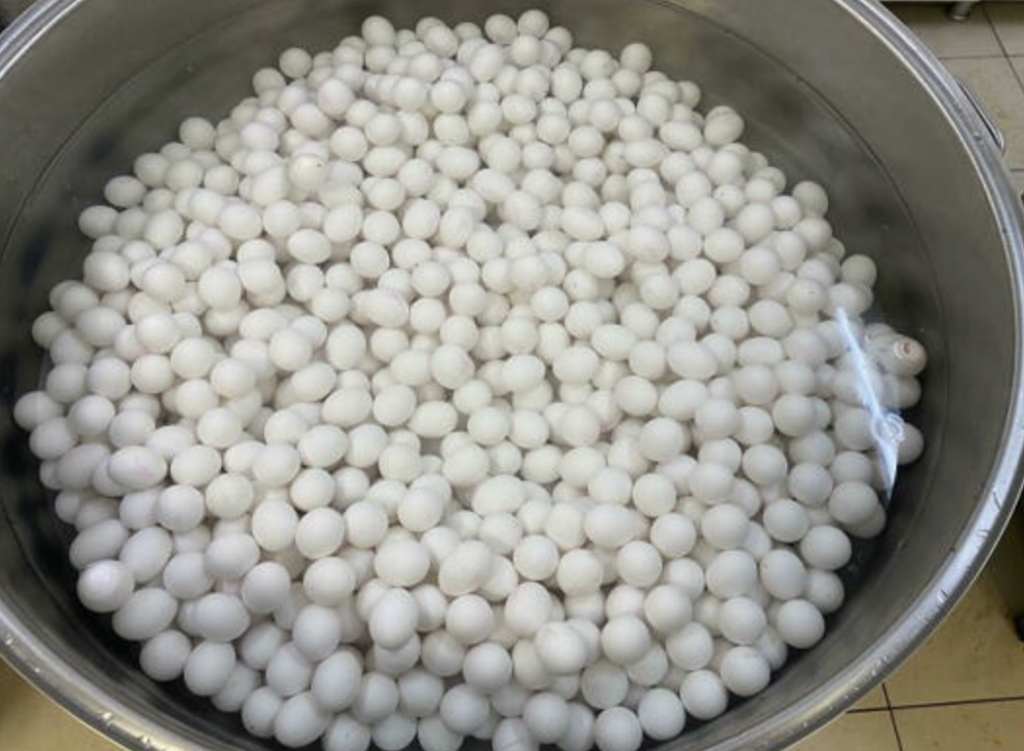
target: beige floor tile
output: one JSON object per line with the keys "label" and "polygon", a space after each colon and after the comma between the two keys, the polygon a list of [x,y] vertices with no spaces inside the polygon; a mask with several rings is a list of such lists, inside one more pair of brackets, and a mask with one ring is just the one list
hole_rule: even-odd
{"label": "beige floor tile", "polygon": [[884,709],[887,707],[885,695],[881,686],[877,686],[851,708],[851,711],[862,711]]}
{"label": "beige floor tile", "polygon": [[1020,751],[1024,746],[1024,701],[1016,701],[923,708],[895,711],[895,717],[903,751]]}
{"label": "beige floor tile", "polygon": [[1014,184],[1019,192],[1024,193],[1024,170],[1012,170],[1011,175]]}
{"label": "beige floor tile", "polygon": [[788,751],[899,751],[899,746],[888,711],[846,714],[806,739],[791,747]]}
{"label": "beige floor tile", "polygon": [[1017,2],[990,2],[985,4],[984,13],[989,19],[1007,55],[1024,55],[1024,4]]}
{"label": "beige floor tile", "polygon": [[889,699],[892,707],[1024,696],[1024,643],[1018,640],[1012,620],[1014,613],[1021,612],[1024,588],[1020,573],[1024,568],[1024,535],[1021,530],[1022,522],[1019,514],[986,569],[964,599],[929,642],[916,653],[886,684]]}
{"label": "beige floor tile", "polygon": [[1024,90],[1006,58],[967,58],[946,60],[945,64],[952,74],[967,83],[976,94],[1006,138],[1006,159],[1011,168],[1024,168]]}
{"label": "beige floor tile", "polygon": [[48,698],[37,692],[0,659],[0,747],[6,751],[108,751],[124,751],[121,747],[106,740],[67,713]]}
{"label": "beige floor tile", "polygon": [[943,4],[898,3],[889,8],[927,44],[937,56],[946,58],[994,56],[1003,54],[998,41],[984,13],[974,12],[968,20],[960,22],[951,21],[946,15]]}

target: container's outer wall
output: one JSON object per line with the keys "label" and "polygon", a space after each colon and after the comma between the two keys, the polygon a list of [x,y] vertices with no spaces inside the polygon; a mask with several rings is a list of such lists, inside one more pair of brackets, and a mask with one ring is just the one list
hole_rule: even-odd
{"label": "container's outer wall", "polygon": [[[749,119],[748,140],[796,177],[815,177],[831,188],[837,232],[851,250],[869,252],[879,263],[885,315],[925,340],[933,354],[920,418],[930,445],[925,460],[900,483],[888,528],[860,586],[820,647],[791,666],[767,692],[687,737],[687,749],[772,748],[811,716],[805,706],[744,739],[744,734],[798,699],[839,704],[847,698],[829,685],[816,697],[805,696],[863,658],[897,622],[961,539],[991,469],[1009,409],[1017,324],[1003,244],[975,168],[934,104],[911,73],[837,3],[814,0],[709,0],[680,3],[749,39],[766,55],[670,4],[630,0],[568,0],[546,3],[432,1],[430,12],[450,20],[481,20],[486,13],[540,5],[577,32],[580,42],[616,48],[636,38],[650,43],[663,70],[701,82],[709,101],[728,101]],[[173,123],[191,114],[218,115],[247,92],[251,72],[294,43],[326,49],[375,11],[406,23],[425,12],[419,3],[276,0],[89,0],[78,5],[0,79],[0,321],[0,495],[0,596],[46,646],[130,712],[164,715],[163,725],[194,747],[256,749],[267,745],[239,734],[236,723],[176,690],[155,686],[133,669],[131,651],[108,637],[104,628],[73,602],[73,573],[65,562],[64,532],[53,522],[21,433],[12,428],[9,409],[16,395],[37,384],[40,359],[27,334],[31,318],[45,308],[46,291],[57,280],[76,274],[87,245],[74,228],[77,212],[99,196],[105,177],[129,170],[131,157],[175,137]],[[883,665],[861,664],[857,682],[863,684]]]}

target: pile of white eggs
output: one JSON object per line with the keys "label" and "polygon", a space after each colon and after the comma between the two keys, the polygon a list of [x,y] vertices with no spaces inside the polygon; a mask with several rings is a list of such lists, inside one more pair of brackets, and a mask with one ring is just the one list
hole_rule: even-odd
{"label": "pile of white eggs", "polygon": [[851,560],[852,540],[880,533],[893,469],[921,454],[921,433],[896,415],[918,401],[925,353],[919,342],[862,318],[872,306],[876,266],[832,237],[823,188],[806,181],[787,189],[786,175],[739,142],[745,121],[725,105],[700,113],[701,89],[653,70],[651,50],[636,42],[619,53],[574,47],[571,33],[533,11],[450,27],[434,17],[400,32],[378,16],[329,52],[287,51],[253,77],[254,92],[217,124],[189,117],[173,141],[105,185],[106,204],[84,210],[79,226],[92,241],[81,280],[58,283],[32,334],[53,360],[41,390],[23,396],[15,410],[61,517],[78,531],[69,552],[85,607],[111,616],[118,636],[141,643],[140,667],[157,681],[177,680],[224,711],[239,712],[247,732],[297,748],[320,738],[326,751],[398,750],[417,740],[426,751],[455,751],[466,737],[491,740],[498,751],[534,751],[543,743],[569,751],[636,751],[645,736],[663,741],[763,690],[792,650],[814,647],[845,594],[838,572]]}

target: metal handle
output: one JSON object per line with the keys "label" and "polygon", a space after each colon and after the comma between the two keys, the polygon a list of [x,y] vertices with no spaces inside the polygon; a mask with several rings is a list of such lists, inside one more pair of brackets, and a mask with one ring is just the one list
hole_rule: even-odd
{"label": "metal handle", "polygon": [[1002,132],[988,113],[968,83],[960,79],[956,80],[962,92],[988,131],[995,145],[1001,153],[1005,153],[1006,145],[1005,138]]}

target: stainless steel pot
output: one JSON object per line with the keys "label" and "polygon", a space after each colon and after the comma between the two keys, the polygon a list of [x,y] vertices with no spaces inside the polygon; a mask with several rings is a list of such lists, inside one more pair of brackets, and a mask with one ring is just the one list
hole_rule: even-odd
{"label": "stainless steel pot", "polygon": [[837,232],[851,248],[872,254],[881,268],[879,294],[887,319],[924,340],[931,353],[924,402],[914,416],[929,439],[927,454],[897,484],[889,526],[876,545],[856,563],[847,606],[832,619],[826,641],[788,665],[766,693],[733,707],[725,717],[689,731],[679,748],[724,751],[780,749],[836,715],[884,677],[927,637],[964,591],[985,561],[1010,514],[1021,480],[1019,464],[1024,436],[1020,385],[1022,345],[1021,210],[982,120],[941,66],[878,5],[868,0],[554,0],[433,0],[429,3],[358,0],[50,0],[37,4],[0,38],[0,391],[0,496],[0,650],[23,674],[82,719],[132,749],[259,749],[271,746],[243,735],[236,718],[219,714],[178,688],[154,685],[135,668],[134,652],[76,604],[65,548],[67,532],[54,521],[22,434],[12,427],[9,405],[37,382],[41,358],[27,334],[31,317],[45,308],[47,290],[58,279],[77,273],[85,245],[75,230],[76,211],[100,195],[104,177],[128,169],[132,156],[174,137],[174,124],[188,114],[220,115],[246,92],[250,74],[292,43],[326,48],[373,12],[406,23],[427,12],[458,21],[539,4],[576,31],[581,42],[615,48],[637,37],[651,44],[663,69],[702,82],[709,101],[728,100],[749,118],[748,141],[773,157],[793,177],[817,178],[831,188]]}

